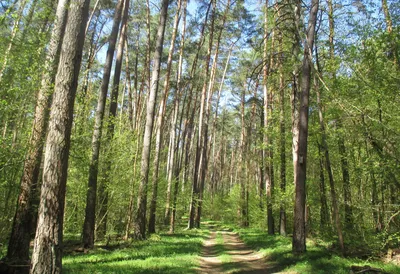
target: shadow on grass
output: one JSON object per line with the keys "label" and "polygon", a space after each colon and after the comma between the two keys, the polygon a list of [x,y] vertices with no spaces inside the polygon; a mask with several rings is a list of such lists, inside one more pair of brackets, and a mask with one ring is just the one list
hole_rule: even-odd
{"label": "shadow on grass", "polygon": [[[298,273],[344,273],[348,274],[352,264],[364,263],[356,259],[343,258],[333,251],[332,252],[323,247],[315,245],[316,244],[307,243],[307,252],[304,254],[293,254],[291,248],[291,238],[277,235],[269,235],[262,231],[250,230],[240,230],[239,233],[242,240],[251,248],[262,251],[266,256],[267,264],[273,263],[274,267],[261,273],[273,273],[283,271],[295,271]],[[248,273],[246,272],[236,272],[239,273]],[[251,273],[259,273],[257,272],[248,272]]]}
{"label": "shadow on grass", "polygon": [[165,273],[193,273],[197,257],[201,249],[203,239],[207,237],[201,233],[197,234],[191,233],[164,234],[156,235],[145,241],[135,241],[128,245],[123,243],[109,246],[106,248],[97,248],[86,254],[81,253],[69,254],[65,258],[63,267],[66,273]]}
{"label": "shadow on grass", "polygon": [[179,273],[185,274],[196,273],[195,268],[190,268],[170,266],[158,266],[146,267],[146,268],[138,266],[134,266],[127,264],[123,265],[100,265],[93,267],[81,269],[73,268],[64,268],[62,273],[72,273],[70,274],[79,273],[84,274],[103,273],[124,274],[128,273],[141,274],[155,274],[159,273],[161,274],[168,273],[181,274]]}

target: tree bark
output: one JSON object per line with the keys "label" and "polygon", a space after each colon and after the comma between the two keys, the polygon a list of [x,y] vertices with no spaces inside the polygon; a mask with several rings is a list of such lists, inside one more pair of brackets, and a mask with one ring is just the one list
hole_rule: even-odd
{"label": "tree bark", "polygon": [[104,69],[102,82],[97,104],[93,134],[92,139],[92,156],[89,167],[89,175],[86,201],[85,218],[83,228],[83,244],[85,248],[93,248],[95,236],[95,224],[96,206],[98,170],[102,132],[104,113],[110,77],[116,42],[117,40],[123,5],[123,0],[119,0],[117,4],[114,16],[112,29],[109,38],[109,42]]}
{"label": "tree bark", "polygon": [[[170,233],[174,233],[175,222],[176,214],[176,206],[179,187],[179,175],[182,165],[183,147],[180,159],[175,156],[178,152],[177,140],[179,140],[176,135],[176,126],[178,117],[180,98],[183,92],[182,81],[183,59],[183,52],[185,47],[186,29],[187,2],[187,0],[184,0],[183,3],[181,40],[179,52],[178,70],[177,77],[177,86],[174,101],[174,114],[173,119],[171,123],[170,135],[172,145],[173,145],[170,158],[171,158],[171,165],[168,171],[168,184],[172,184],[175,180],[172,207],[172,213],[169,222],[170,226],[169,231]],[[181,120],[182,122],[182,115]]]}
{"label": "tree bark", "polygon": [[308,135],[309,96],[312,64],[312,52],[314,41],[317,13],[318,12],[319,0],[312,0],[307,29],[306,34],[306,40],[304,46],[304,57],[302,66],[301,85],[299,121],[299,129],[297,159],[295,174],[295,196],[294,219],[294,226],[292,248],[293,252],[298,253],[302,253],[306,251],[305,211],[306,197],[306,171],[307,157]]}
{"label": "tree bark", "polygon": [[152,75],[147,107],[146,114],[146,122],[143,143],[140,178],[140,183],[137,200],[137,210],[135,218],[135,230],[134,234],[136,239],[145,239],[146,218],[147,196],[147,192],[149,169],[152,134],[154,121],[154,111],[156,103],[156,97],[158,93],[162,52],[167,16],[169,0],[163,0],[160,13],[160,19],[157,33],[156,44],[154,55]]}
{"label": "tree bark", "polygon": [[[279,139],[280,147],[280,185],[281,195],[285,195],[286,189],[286,142],[285,111],[285,83],[284,74],[282,62],[283,62],[283,58],[279,58],[279,85],[280,107],[279,125],[280,131],[280,135]],[[280,209],[280,214],[279,227],[280,235],[286,236],[287,233],[286,228],[286,211],[285,204],[281,202]],[[278,36],[279,46],[279,50],[283,55],[283,47],[282,34],[280,31]]]}
{"label": "tree bark", "polygon": [[68,11],[68,19],[65,32],[55,84],[55,89],[49,123],[49,128],[47,137],[43,173],[43,180],[39,210],[39,215],[38,222],[34,244],[31,267],[31,273],[61,273],[62,266],[63,222],[69,151],[70,145],[70,139],[73,116],[74,101],[76,93],[81,62],[85,28],[88,17],[89,4],[90,0],[78,0],[72,2]]}
{"label": "tree bark", "polygon": [[[192,194],[189,211],[189,215],[188,228],[190,229],[198,227],[199,223],[196,222],[196,211],[198,208],[198,204],[200,197],[199,174],[200,170],[201,158],[201,134],[203,126],[202,126],[204,114],[204,108],[206,93],[206,85],[208,77],[209,71],[210,53],[211,55],[210,49],[206,58],[206,70],[205,74],[206,76],[203,85],[202,93],[200,101],[199,125],[198,130],[198,138],[196,142],[196,154],[194,166],[194,172],[192,186]],[[205,40],[204,32],[208,19],[210,8],[214,0],[210,0],[206,13],[205,18],[204,24],[202,26],[200,41],[198,46],[198,50],[195,57],[192,68],[191,76],[193,76],[196,69],[197,61],[199,56],[200,50]],[[187,126],[191,127],[193,123],[194,119],[194,111],[196,110],[197,100],[193,109],[193,113],[192,117],[188,120]],[[187,166],[188,161],[185,161],[185,169]],[[186,153],[189,153],[189,150],[186,150]]]}
{"label": "tree bark", "polygon": [[[263,69],[263,124],[263,159],[262,161],[264,165],[264,178],[265,188],[267,203],[267,218],[268,234],[272,235],[274,233],[273,202],[272,203],[273,195],[273,190],[274,184],[273,180],[272,151],[270,147],[271,146],[268,134],[268,130],[270,127],[270,109],[271,105],[270,98],[272,99],[271,92],[268,88],[268,84],[269,72],[272,65],[272,53],[269,59],[267,54],[268,48],[268,40],[270,34],[268,32],[268,10],[269,0],[266,0],[265,4],[264,27],[264,45],[263,60],[264,64]],[[271,50],[274,46],[274,38],[272,37],[272,41]],[[274,35],[272,32],[272,36]]]}
{"label": "tree bark", "polygon": [[245,96],[247,83],[245,82],[242,88],[240,104],[241,131],[240,137],[239,150],[240,154],[239,155],[239,165],[237,168],[240,172],[239,183],[240,181],[240,207],[238,210],[240,213],[240,223],[241,227],[248,227],[249,225],[248,207],[247,198],[248,198],[247,193],[247,182],[246,169],[245,165],[247,156],[245,158],[246,150],[246,136],[245,113]]}
{"label": "tree bark", "polygon": [[60,53],[67,20],[67,8],[69,4],[69,0],[62,0],[58,2],[54,26],[51,35],[48,52],[46,57],[44,74],[42,75],[41,86],[38,93],[32,130],[28,151],[25,159],[23,173],[21,180],[20,193],[18,199],[17,206],[7,252],[7,260],[19,262],[29,261],[29,244],[32,232],[36,229],[32,225],[33,211],[34,194],[37,188],[38,180],[42,158],[44,141],[48,123],[48,118],[56,73],[58,66]]}
{"label": "tree bark", "polygon": [[[156,216],[157,200],[157,195],[159,175],[159,171],[160,153],[162,141],[162,132],[164,123],[164,119],[166,108],[167,100],[169,93],[169,89],[170,79],[172,64],[172,60],[175,47],[175,43],[180,17],[181,4],[181,0],[178,0],[177,9],[174,20],[174,24],[173,28],[167,63],[167,69],[164,84],[164,91],[163,98],[160,104],[158,114],[156,126],[156,137],[154,159],[153,165],[154,165],[152,181],[152,195],[150,207],[149,218],[149,222],[148,229],[149,233],[155,233]],[[167,192],[167,196],[166,215],[164,219],[164,224],[167,225],[169,220],[169,214],[170,210],[169,205],[171,189],[171,185],[172,184],[168,183]]]}

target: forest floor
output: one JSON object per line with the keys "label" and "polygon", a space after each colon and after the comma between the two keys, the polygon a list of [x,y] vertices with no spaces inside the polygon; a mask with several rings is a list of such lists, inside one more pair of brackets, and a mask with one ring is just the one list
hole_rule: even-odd
{"label": "forest floor", "polygon": [[[169,274],[236,273],[252,274],[263,273],[309,273],[316,274],[385,273],[396,274],[400,273],[400,266],[384,262],[382,258],[369,256],[364,258],[350,257],[342,257],[331,243],[317,238],[307,238],[307,253],[300,255],[291,253],[291,236],[268,235],[265,229],[249,228],[238,228],[233,225],[227,225],[217,222],[204,222],[201,229],[186,230],[184,224],[173,234],[162,232],[150,235],[145,241],[125,241],[117,235],[112,235],[103,242],[97,242],[95,248],[91,250],[83,250],[80,246],[80,235],[65,235],[65,246],[63,260],[63,273],[70,274],[116,273]],[[4,255],[5,247],[0,247],[0,255]],[[372,267],[374,271],[363,271]],[[358,271],[351,272],[354,268]]]}

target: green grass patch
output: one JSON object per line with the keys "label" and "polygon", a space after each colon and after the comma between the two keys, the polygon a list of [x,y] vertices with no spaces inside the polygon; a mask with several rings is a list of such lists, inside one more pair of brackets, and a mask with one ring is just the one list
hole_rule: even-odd
{"label": "green grass patch", "polygon": [[355,258],[345,258],[334,252],[329,250],[326,243],[318,241],[307,241],[307,253],[300,255],[294,255],[292,252],[292,241],[291,237],[285,237],[277,235],[269,235],[264,231],[253,229],[236,229],[241,238],[247,245],[255,250],[260,251],[272,262],[276,263],[277,267],[273,271],[294,271],[298,273],[311,273],[316,274],[321,273],[349,274],[352,265],[356,265],[361,266],[368,265],[372,267],[381,269],[389,273],[400,273],[400,267],[390,264],[386,264],[379,261],[367,260],[363,260]]}
{"label": "green grass patch", "polygon": [[195,230],[193,231],[180,231],[172,235],[162,233],[151,236],[148,240],[142,241],[135,241],[126,246],[120,246],[98,247],[86,254],[70,254],[63,257],[63,272],[66,273],[155,273],[195,273],[195,268],[198,263],[198,255],[201,249],[203,240],[207,237],[208,231],[204,230]]}

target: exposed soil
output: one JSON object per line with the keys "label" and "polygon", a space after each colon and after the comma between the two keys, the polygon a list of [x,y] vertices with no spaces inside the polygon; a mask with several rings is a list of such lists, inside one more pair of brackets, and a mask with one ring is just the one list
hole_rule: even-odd
{"label": "exposed soil", "polygon": [[[255,274],[260,273],[277,273],[277,265],[263,257],[261,253],[255,251],[247,247],[240,239],[237,234],[229,231],[212,231],[209,238],[204,242],[200,260],[200,266],[198,269],[198,273],[207,273],[211,274],[218,273],[251,273]],[[217,233],[221,233],[223,240],[223,246],[219,246],[216,241]],[[225,256],[220,257],[223,253]]]}

